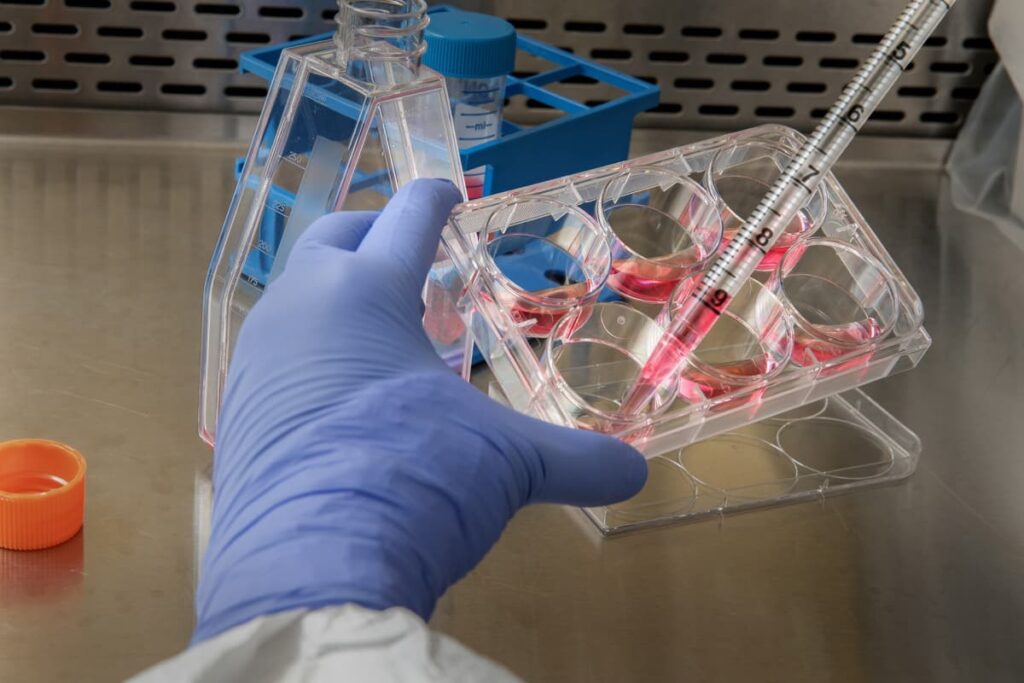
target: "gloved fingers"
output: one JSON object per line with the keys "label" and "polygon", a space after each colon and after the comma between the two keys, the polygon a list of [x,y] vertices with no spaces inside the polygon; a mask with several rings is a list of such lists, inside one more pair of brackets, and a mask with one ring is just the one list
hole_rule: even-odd
{"label": "gloved fingers", "polygon": [[349,251],[356,251],[380,214],[376,211],[346,211],[327,214],[314,221],[298,238],[293,250],[314,245],[322,245]]}
{"label": "gloved fingers", "polygon": [[647,462],[637,450],[616,438],[588,431],[565,428],[530,419],[532,424],[523,426],[543,462],[543,475],[531,492],[529,503],[546,502],[582,506],[608,505],[631,497],[643,489],[647,476]]}
{"label": "gloved fingers", "polygon": [[434,260],[440,235],[454,206],[462,200],[461,194],[450,181],[437,179],[417,179],[400,188],[388,203],[359,247],[359,253],[378,257],[389,262],[398,262],[405,271],[407,278],[416,289],[417,297]]}

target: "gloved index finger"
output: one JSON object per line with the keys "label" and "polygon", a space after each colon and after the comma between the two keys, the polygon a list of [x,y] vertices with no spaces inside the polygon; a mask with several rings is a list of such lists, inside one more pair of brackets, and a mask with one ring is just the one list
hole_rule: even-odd
{"label": "gloved index finger", "polygon": [[536,487],[531,493],[530,502],[546,502],[590,507],[620,502],[638,493],[647,480],[647,466],[643,456],[631,446],[613,437],[583,430],[570,429],[530,419],[531,425],[523,429],[544,461],[544,476],[535,483]]}
{"label": "gloved index finger", "polygon": [[454,206],[462,200],[461,194],[451,181],[436,179],[417,179],[402,187],[387,204],[358,248],[358,253],[377,256],[399,262],[418,286],[422,286],[434,260],[440,235]]}

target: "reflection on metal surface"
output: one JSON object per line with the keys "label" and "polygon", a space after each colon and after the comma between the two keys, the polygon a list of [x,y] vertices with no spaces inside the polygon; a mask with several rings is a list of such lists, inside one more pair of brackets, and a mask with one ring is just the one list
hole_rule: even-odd
{"label": "reflection on metal surface", "polygon": [[1021,255],[993,227],[951,209],[939,170],[886,170],[883,164],[839,167],[837,175],[925,301],[927,323],[936,343],[916,370],[868,387],[867,392],[922,438],[923,451],[916,475],[899,485],[803,504],[639,532],[601,541],[562,514],[544,507],[523,511],[485,562],[445,597],[432,623],[533,681],[735,680],[964,680],[1015,681],[1024,667],[1017,636],[1024,611],[1024,460],[1020,456],[1024,424],[1018,417],[1024,398],[1024,289],[1018,265]]}
{"label": "reflection on metal surface", "polygon": [[895,465],[892,446],[859,425],[845,420],[830,418],[812,420],[801,420],[784,426],[778,431],[777,444],[799,465],[818,474],[829,473],[826,478],[842,481],[864,479],[884,476]]}
{"label": "reflection on metal surface", "polygon": [[181,144],[161,148],[6,138],[0,160],[0,289],[4,296],[0,330],[0,439],[41,436],[74,444],[89,460],[84,531],[66,544],[42,552],[0,553],[0,680],[117,681],[186,646],[192,626],[193,574],[193,488],[196,468],[209,460],[209,451],[195,438],[195,400],[202,284],[216,232],[233,185],[230,162],[235,150],[210,151]]}
{"label": "reflection on metal surface", "polygon": [[792,490],[796,484],[799,473],[793,461],[774,443],[741,434],[725,434],[686,447],[680,450],[677,457],[684,468],[706,491],[705,496],[716,499],[714,505],[721,505],[726,500],[734,500],[774,498],[784,496]]}
{"label": "reflection on metal surface", "polygon": [[[1024,288],[1017,253],[996,230],[949,207],[939,171],[858,165],[839,168],[840,179],[923,298],[935,344],[916,370],[867,388],[869,393],[922,438],[924,449],[916,475],[903,484],[842,497],[601,540],[577,511],[538,505],[519,514],[488,558],[441,601],[432,624],[532,681],[938,680],[1015,681],[1024,667],[1018,634],[1024,614],[1024,458],[1024,422],[1018,418],[1024,398]],[[0,680],[118,680],[182,648],[191,632],[196,516],[203,513],[202,477],[210,459],[194,432],[201,291],[210,252],[232,188],[231,161],[236,152],[224,146],[45,143],[6,139],[0,159],[0,379],[0,437],[45,436],[73,443],[90,459],[90,476],[82,551],[80,583],[37,595],[26,564],[0,566]]]}
{"label": "reflection on metal surface", "polygon": [[80,532],[66,542],[54,547],[38,551],[22,551],[0,550],[0,604],[6,608],[12,605],[42,602],[50,603],[65,602],[80,595],[83,582],[84,552],[84,530]]}
{"label": "reflection on metal surface", "polygon": [[646,485],[637,495],[626,501],[609,507],[605,513],[611,526],[682,514],[693,508],[697,491],[693,482],[675,460],[667,457],[658,456],[648,460],[648,477]]}
{"label": "reflection on metal surface", "polygon": [[201,564],[210,538],[213,504],[212,462],[196,468],[193,504],[193,570],[194,584],[197,585],[201,571]]}

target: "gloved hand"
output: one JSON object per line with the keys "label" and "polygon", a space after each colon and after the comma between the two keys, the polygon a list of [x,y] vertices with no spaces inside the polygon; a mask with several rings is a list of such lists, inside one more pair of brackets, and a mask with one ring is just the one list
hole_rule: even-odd
{"label": "gloved hand", "polygon": [[521,415],[488,399],[445,367],[423,331],[421,291],[447,217],[460,196],[447,181],[421,180],[402,188],[381,213],[337,213],[318,219],[297,241],[283,274],[271,284],[245,321],[234,352],[219,421],[215,457],[213,526],[198,591],[195,643],[263,614],[298,608],[315,608],[352,602],[377,610],[401,605],[427,619],[444,591],[479,562],[519,507],[537,501],[589,506],[613,503],[637,493],[646,479],[646,461],[631,447],[608,436],[558,427]]}

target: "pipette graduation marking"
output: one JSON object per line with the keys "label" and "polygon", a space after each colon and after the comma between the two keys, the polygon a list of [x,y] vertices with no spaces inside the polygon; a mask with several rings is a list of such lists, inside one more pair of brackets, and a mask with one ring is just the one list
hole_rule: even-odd
{"label": "pipette graduation marking", "polygon": [[624,399],[619,411],[626,415],[639,413],[655,395],[659,386],[678,377],[690,352],[695,349],[741,287],[768,253],[803,204],[807,200],[949,10],[957,0],[911,0],[867,61],[848,84],[821,122],[774,183],[745,224],[705,273],[701,283],[670,324]]}

